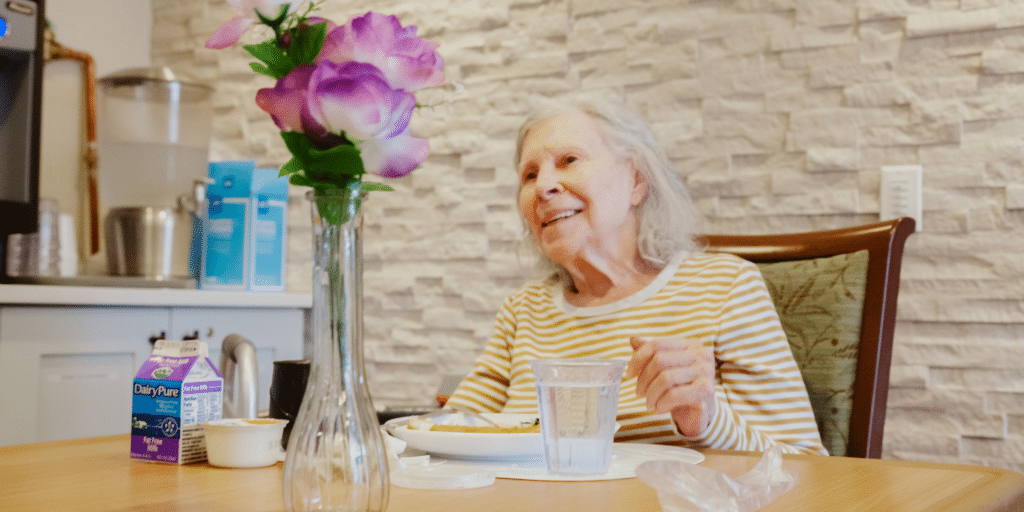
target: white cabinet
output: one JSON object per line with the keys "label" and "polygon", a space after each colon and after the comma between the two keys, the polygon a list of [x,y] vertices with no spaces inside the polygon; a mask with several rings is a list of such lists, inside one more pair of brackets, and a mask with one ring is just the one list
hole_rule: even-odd
{"label": "white cabinet", "polygon": [[86,293],[83,300],[75,299],[80,290],[43,300],[13,293],[24,286],[0,285],[0,446],[45,441],[129,433],[131,413],[131,383],[135,373],[151,350],[150,338],[165,334],[169,340],[198,333],[199,339],[209,344],[211,361],[218,365],[221,339],[234,332],[251,340],[257,348],[259,371],[259,409],[267,409],[273,360],[302,359],[308,296],[279,296],[185,290],[153,297],[152,292],[116,289],[97,292],[120,294],[103,299]]}
{"label": "white cabinet", "polygon": [[168,326],[167,309],[152,308],[4,307],[0,309],[0,412],[0,445],[17,444],[129,432],[130,416],[131,382],[135,372],[149,353],[149,337]]}

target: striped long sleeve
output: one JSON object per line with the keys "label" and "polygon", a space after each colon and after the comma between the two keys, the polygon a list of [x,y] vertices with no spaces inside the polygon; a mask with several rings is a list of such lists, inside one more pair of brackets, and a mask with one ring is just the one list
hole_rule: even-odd
{"label": "striped long sleeve", "polygon": [[616,441],[654,442],[684,440],[693,446],[760,451],[779,444],[788,452],[827,453],[821,443],[804,384],[761,275],[754,265],[731,255],[699,254],[674,260],[646,288],[616,303],[594,307],[574,307],[565,301],[559,284],[543,281],[530,282],[508,297],[497,314],[494,332],[471,372],[449,399],[453,402],[479,411],[537,413],[536,389],[529,361],[538,358],[590,357],[627,360],[633,355],[629,341],[634,335],[649,338],[696,338],[713,347],[716,360],[716,412],[709,429],[694,438],[680,435],[668,414],[659,414],[647,409],[643,398],[636,396],[636,378],[626,379],[621,384]]}

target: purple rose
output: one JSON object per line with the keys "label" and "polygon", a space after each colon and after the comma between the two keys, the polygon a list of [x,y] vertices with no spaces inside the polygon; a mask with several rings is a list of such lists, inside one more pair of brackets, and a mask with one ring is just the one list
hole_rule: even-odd
{"label": "purple rose", "polygon": [[428,141],[410,136],[410,132],[406,131],[396,136],[388,138],[374,138],[368,139],[359,144],[360,153],[366,171],[387,178],[395,178],[404,176],[416,168],[427,158],[429,151]]}
{"label": "purple rose", "polygon": [[392,89],[379,69],[370,64],[355,62],[342,63],[324,62],[318,64],[310,77],[307,92],[307,103],[312,119],[332,133],[343,132],[353,142],[374,138],[390,138],[405,132],[416,105],[415,97],[411,93],[398,89]]}
{"label": "purple rose", "polygon": [[397,17],[370,12],[362,16],[353,18],[345,24],[329,32],[318,60],[338,62],[354,61],[372,64],[382,70],[392,87],[409,91],[440,85],[444,82],[443,60],[436,50],[437,44],[416,37],[416,26],[402,27]]}

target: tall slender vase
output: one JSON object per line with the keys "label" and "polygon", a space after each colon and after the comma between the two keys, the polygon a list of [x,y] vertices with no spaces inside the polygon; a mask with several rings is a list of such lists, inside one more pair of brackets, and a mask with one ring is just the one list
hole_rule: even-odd
{"label": "tall slender vase", "polygon": [[362,317],[362,191],[345,190],[308,192],[312,207],[314,258],[312,295],[314,355],[306,391],[289,438],[284,469],[283,493],[286,507],[293,512],[314,510],[356,512],[383,511],[387,508],[389,479],[386,453],[376,414],[371,403],[364,373]]}

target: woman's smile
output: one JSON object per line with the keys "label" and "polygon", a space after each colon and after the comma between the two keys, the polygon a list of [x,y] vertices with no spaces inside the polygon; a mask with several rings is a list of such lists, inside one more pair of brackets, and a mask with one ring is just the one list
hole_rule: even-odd
{"label": "woman's smile", "polygon": [[569,211],[564,211],[553,216],[549,217],[549,219],[542,222],[541,226],[545,228],[557,222],[574,216],[583,210],[567,210]]}

